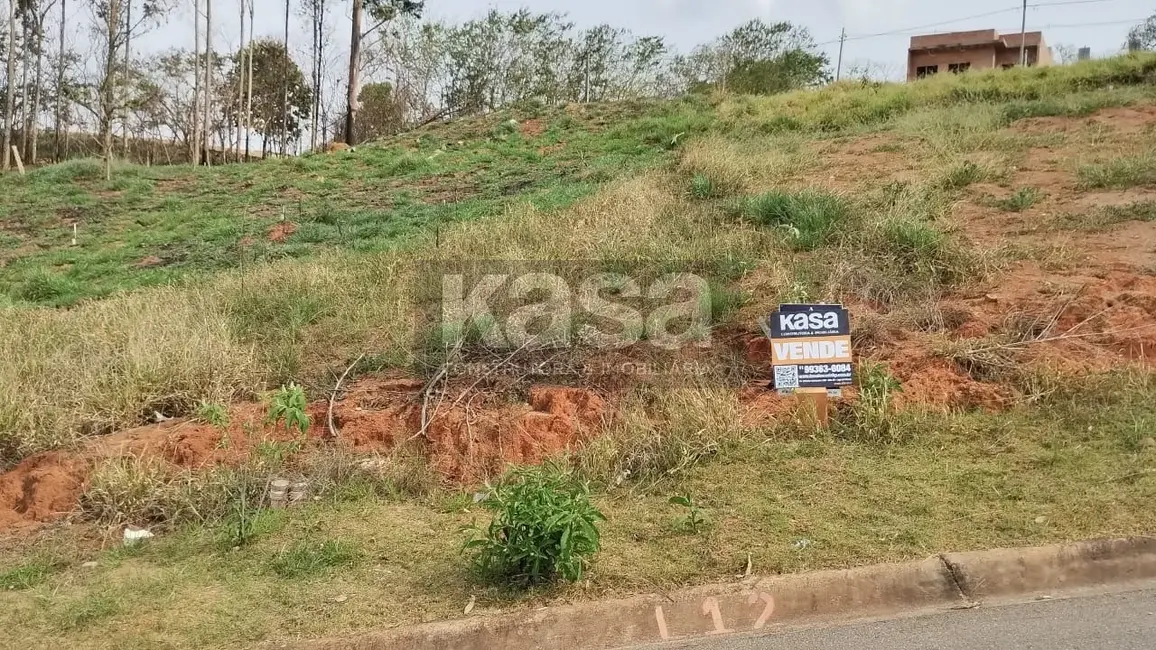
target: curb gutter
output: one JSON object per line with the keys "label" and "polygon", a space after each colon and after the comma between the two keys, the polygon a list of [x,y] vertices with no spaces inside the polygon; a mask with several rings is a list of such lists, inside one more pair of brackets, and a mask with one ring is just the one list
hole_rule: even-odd
{"label": "curb gutter", "polygon": [[738,585],[720,585],[683,590],[666,597],[650,595],[481,618],[435,623],[352,638],[305,642],[295,646],[304,650],[527,650],[542,648],[564,648],[568,650],[598,650],[733,633],[752,633],[769,626],[843,619],[868,618],[921,609],[967,607],[988,599],[1047,594],[1053,591],[1156,578],[1156,537],[1132,537],[1032,548],[1004,549],[940,555],[920,561],[763,578]]}

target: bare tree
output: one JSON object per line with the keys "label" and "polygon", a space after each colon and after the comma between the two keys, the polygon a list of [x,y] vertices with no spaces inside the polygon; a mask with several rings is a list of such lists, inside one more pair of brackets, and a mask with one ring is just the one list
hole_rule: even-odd
{"label": "bare tree", "polygon": [[7,80],[6,103],[4,122],[3,147],[3,169],[8,170],[11,165],[11,153],[13,125],[15,114],[15,89],[16,31],[15,23],[17,11],[17,0],[9,0],[9,11],[7,31]]}
{"label": "bare tree", "polygon": [[45,24],[48,15],[56,1],[50,0],[46,2],[42,2],[35,13],[35,22],[34,26],[36,55],[32,104],[32,111],[33,119],[30,149],[28,156],[29,160],[34,162],[39,158],[38,141],[40,129],[39,122],[43,96],[43,67],[45,44]]}
{"label": "bare tree", "polygon": [[131,25],[124,20],[127,0],[90,0],[94,21],[94,38],[98,47],[97,60],[100,74],[94,82],[87,84],[89,92],[87,100],[80,102],[97,120],[103,153],[106,180],[110,179],[113,154],[113,123],[125,108],[127,93],[121,91],[127,84],[129,71],[120,69],[119,64],[122,48],[126,46],[128,32],[138,33],[143,25],[154,22],[164,9],[163,0],[142,0],[139,5],[140,11]]}

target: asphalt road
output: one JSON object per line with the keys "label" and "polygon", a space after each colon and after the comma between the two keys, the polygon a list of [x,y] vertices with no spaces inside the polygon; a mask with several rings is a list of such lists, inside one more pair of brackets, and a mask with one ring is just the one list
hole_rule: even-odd
{"label": "asphalt road", "polygon": [[682,648],[697,650],[1149,650],[1156,649],[1156,584],[1141,590],[1115,594],[1087,596],[941,612],[897,619],[786,631],[759,637],[720,638],[647,646],[650,650]]}

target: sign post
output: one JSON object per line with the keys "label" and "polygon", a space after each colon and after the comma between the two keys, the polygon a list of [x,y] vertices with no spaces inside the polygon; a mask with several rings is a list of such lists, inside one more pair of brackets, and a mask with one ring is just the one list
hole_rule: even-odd
{"label": "sign post", "polygon": [[805,395],[812,401],[820,426],[827,426],[829,419],[829,397],[841,395],[841,388],[853,383],[852,358],[849,313],[840,305],[806,304],[784,304],[771,314],[763,330],[771,341],[772,361],[774,372],[774,387],[782,395],[797,394]]}

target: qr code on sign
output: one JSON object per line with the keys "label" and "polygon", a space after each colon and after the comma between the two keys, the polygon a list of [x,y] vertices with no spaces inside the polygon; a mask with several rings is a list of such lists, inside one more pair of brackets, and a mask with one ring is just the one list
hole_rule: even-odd
{"label": "qr code on sign", "polygon": [[774,369],[774,386],[778,389],[795,389],[800,387],[798,372],[798,366],[776,366]]}

